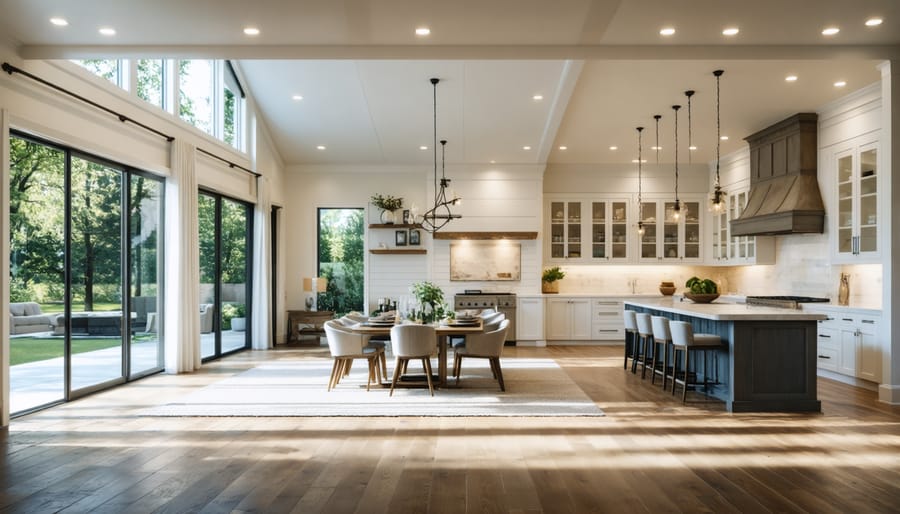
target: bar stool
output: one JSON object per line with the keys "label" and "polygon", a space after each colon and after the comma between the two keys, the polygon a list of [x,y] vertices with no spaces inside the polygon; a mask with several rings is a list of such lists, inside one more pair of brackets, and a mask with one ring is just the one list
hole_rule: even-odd
{"label": "bar stool", "polygon": [[[698,385],[695,372],[693,383],[690,379],[690,355],[692,351],[704,351],[704,364],[706,352],[710,350],[717,351],[724,347],[720,336],[713,334],[694,334],[691,323],[670,320],[669,325],[673,346],[673,385],[672,394],[674,395],[677,384],[681,383],[683,387],[682,403],[686,403],[686,392],[689,385]],[[684,352],[684,363],[683,380],[678,378],[678,352]],[[704,387],[708,397],[708,371],[704,365]],[[714,382],[718,382],[717,375]]]}
{"label": "bar stool", "polygon": [[625,332],[625,341],[624,364],[623,369],[627,369],[629,356],[634,360],[636,353],[638,334],[635,312],[630,310],[624,310],[623,312]]}
{"label": "bar stool", "polygon": [[[638,357],[642,365],[642,372],[641,376],[644,380],[648,360],[652,358],[653,348],[653,338],[651,320],[651,316],[646,313],[635,313],[638,330],[638,335],[640,339],[640,346],[638,350],[639,354]],[[633,371],[635,371],[637,360],[633,360]]]}
{"label": "bar stool", "polygon": [[[652,366],[654,373],[650,383],[654,383],[656,372],[660,372],[663,377],[663,389],[666,390],[669,373],[669,356],[672,340],[669,328],[669,322],[668,318],[660,316],[652,316],[651,321],[653,334],[654,352],[654,356]],[[659,358],[658,345],[662,345],[662,369],[658,371],[657,366]],[[673,369],[673,378],[674,380],[674,366]]]}

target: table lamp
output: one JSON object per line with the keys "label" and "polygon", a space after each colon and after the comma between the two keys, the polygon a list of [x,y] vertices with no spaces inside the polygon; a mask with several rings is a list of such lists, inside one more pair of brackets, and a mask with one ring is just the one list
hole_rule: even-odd
{"label": "table lamp", "polygon": [[326,292],[327,288],[327,278],[323,277],[303,277],[303,290],[307,293],[306,302],[307,310],[313,311],[317,311],[317,299],[318,293]]}

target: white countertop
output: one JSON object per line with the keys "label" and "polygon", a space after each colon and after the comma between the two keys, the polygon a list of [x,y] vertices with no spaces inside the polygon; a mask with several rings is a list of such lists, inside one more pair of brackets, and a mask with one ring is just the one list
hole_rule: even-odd
{"label": "white countertop", "polygon": [[679,301],[680,297],[667,297],[663,298],[631,299],[625,300],[625,304],[664,311],[688,316],[719,321],[753,321],[766,320],[789,321],[816,320],[826,319],[826,315],[801,310],[749,305],[738,303],[726,303],[717,301],[707,304],[696,304],[689,300]]}

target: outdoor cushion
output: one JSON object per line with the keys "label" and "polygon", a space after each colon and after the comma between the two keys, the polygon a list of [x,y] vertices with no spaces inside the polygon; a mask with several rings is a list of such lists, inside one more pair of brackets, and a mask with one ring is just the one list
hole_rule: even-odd
{"label": "outdoor cushion", "polygon": [[27,316],[31,316],[38,315],[42,314],[41,308],[37,303],[31,302],[25,302],[24,305],[24,314]]}
{"label": "outdoor cushion", "polygon": [[14,316],[25,316],[25,303],[10,303],[10,313]]}

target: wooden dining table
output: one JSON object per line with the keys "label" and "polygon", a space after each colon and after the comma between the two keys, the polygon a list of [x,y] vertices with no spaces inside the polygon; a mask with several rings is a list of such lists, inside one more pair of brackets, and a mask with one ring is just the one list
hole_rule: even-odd
{"label": "wooden dining table", "polygon": [[[483,321],[479,317],[476,324],[431,324],[435,329],[437,338],[438,354],[438,380],[436,385],[441,386],[446,386],[447,381],[449,337],[483,332]],[[356,333],[368,335],[389,335],[392,325],[388,325],[361,323],[358,323],[347,328]]]}

